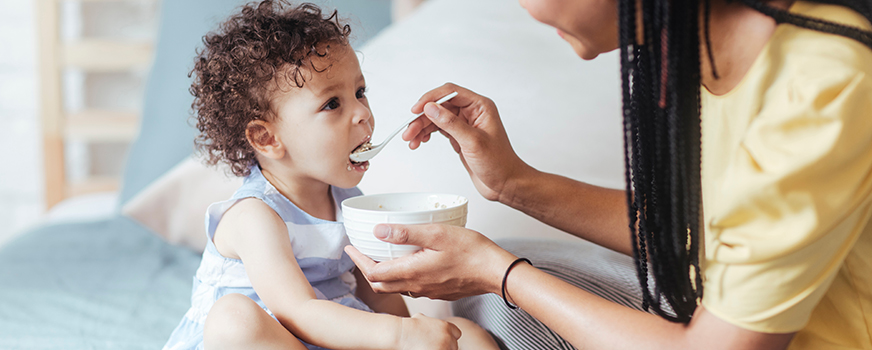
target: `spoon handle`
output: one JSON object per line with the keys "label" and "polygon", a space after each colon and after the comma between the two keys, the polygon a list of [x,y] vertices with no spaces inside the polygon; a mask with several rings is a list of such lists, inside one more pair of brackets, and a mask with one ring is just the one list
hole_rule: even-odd
{"label": "spoon handle", "polygon": [[[391,139],[398,133],[405,128],[412,122],[423,115],[424,113],[419,114],[415,115],[402,124],[401,124],[399,128],[394,131],[385,139],[384,143]],[[435,103],[440,105],[458,95],[459,94],[455,91],[439,99]]]}

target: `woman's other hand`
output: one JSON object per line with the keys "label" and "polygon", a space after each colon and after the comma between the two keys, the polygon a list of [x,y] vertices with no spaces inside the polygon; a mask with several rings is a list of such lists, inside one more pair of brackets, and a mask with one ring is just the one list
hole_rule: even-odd
{"label": "woman's other hand", "polygon": [[488,293],[500,293],[503,273],[515,257],[478,232],[456,226],[432,224],[420,225],[378,224],[374,230],[375,236],[384,241],[396,244],[407,244],[421,246],[422,250],[397,259],[376,263],[353,247],[348,245],[345,250],[371,284],[373,291],[381,293],[410,293],[414,296],[423,296],[435,299],[454,300],[473,295]]}
{"label": "woman's other hand", "polygon": [[[412,108],[413,113],[425,113],[427,118],[421,118],[411,123],[401,137],[408,142],[411,149],[416,149],[423,142],[429,141],[432,133],[438,130],[447,137],[466,168],[477,190],[488,200],[500,200],[506,196],[511,196],[512,181],[523,177],[532,169],[519,158],[513,150],[494,103],[489,99],[464,88],[450,83],[425,93]],[[432,102],[454,91],[458,92],[458,95],[440,106]]]}

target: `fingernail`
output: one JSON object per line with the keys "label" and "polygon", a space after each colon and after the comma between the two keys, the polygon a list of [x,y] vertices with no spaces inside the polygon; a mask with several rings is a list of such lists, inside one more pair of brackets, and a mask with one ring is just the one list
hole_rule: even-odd
{"label": "fingernail", "polygon": [[427,115],[433,119],[438,119],[440,112],[440,110],[438,106],[434,103],[429,103],[424,106],[424,110]]}
{"label": "fingernail", "polygon": [[374,229],[374,234],[376,238],[381,239],[386,239],[390,236],[391,230],[390,226],[384,225],[377,225]]}

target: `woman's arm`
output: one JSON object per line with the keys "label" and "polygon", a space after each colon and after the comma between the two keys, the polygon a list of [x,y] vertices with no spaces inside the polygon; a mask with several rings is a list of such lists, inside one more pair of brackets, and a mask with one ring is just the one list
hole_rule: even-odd
{"label": "woman's arm", "polygon": [[[467,170],[476,188],[486,199],[499,201],[554,227],[619,252],[631,254],[632,250],[628,224],[625,191],[608,189],[587,184],[564,177],[538,171],[521,160],[513,150],[494,103],[489,99],[466,89],[449,83],[426,93],[412,108],[413,113],[424,112],[427,118],[420,118],[412,123],[403,135],[412,149],[429,140],[431,133],[439,131],[448,138]],[[441,105],[430,102],[453,91],[457,91],[459,95]]]}
{"label": "woman's arm", "polygon": [[632,242],[629,227],[625,191],[605,188],[588,184],[558,175],[538,171],[531,168],[530,172],[514,179],[504,191],[504,195],[500,197],[500,202],[523,212],[540,221],[556,228],[615,251],[632,256]]}
{"label": "woman's arm", "polygon": [[649,349],[745,349],[749,350],[764,349],[786,349],[794,334],[768,334],[746,330],[721,320],[705,310],[702,306],[698,307],[691,322],[687,325],[670,322],[658,316],[625,307],[598,297],[526,264],[520,264],[511,270],[507,283],[507,290],[510,300],[568,340],[577,348],[602,349],[642,348]]}
{"label": "woman's arm", "polygon": [[[741,349],[785,349],[794,334],[771,334],[749,331],[720,320],[700,306],[689,325],[673,323],[654,315],[635,310],[610,302],[526,264],[517,264],[510,272],[506,286],[508,299],[532,315],[578,348],[591,349]],[[424,247],[423,251],[398,259],[377,264],[349,246],[346,250],[378,292],[392,292],[411,291],[416,294],[433,298],[453,300],[466,296],[487,293],[501,294],[502,278],[508,266],[516,257],[476,232],[458,227],[438,225],[378,225],[375,232],[389,242],[397,244],[412,244]]]}
{"label": "woman's arm", "polygon": [[215,236],[216,246],[221,254],[227,257],[241,259],[254,289],[283,326],[297,337],[311,344],[334,349],[398,349],[405,348],[440,349],[445,348],[456,349],[456,340],[460,335],[455,326],[443,321],[425,317],[403,318],[385,314],[371,313],[351,308],[326,300],[319,300],[296,261],[284,222],[269,206],[257,199],[244,199],[228,210],[220,222]]}

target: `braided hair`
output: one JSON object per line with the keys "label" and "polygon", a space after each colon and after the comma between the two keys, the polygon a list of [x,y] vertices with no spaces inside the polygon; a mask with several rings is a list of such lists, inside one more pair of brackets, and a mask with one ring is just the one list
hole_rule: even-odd
{"label": "braided hair", "polygon": [[[699,255],[702,226],[700,164],[701,151],[700,112],[700,65],[699,10],[703,8],[703,33],[714,78],[718,78],[709,43],[710,0],[642,0],[618,0],[624,131],[626,197],[637,273],[643,294],[643,308],[674,322],[688,323],[703,292]],[[872,33],[856,28],[791,13],[768,5],[765,0],[739,0],[747,6],[773,18],[779,24],[784,23],[852,38],[872,48]],[[872,21],[872,0],[816,0],[822,3],[841,5],[852,9]],[[643,42],[637,42],[637,9],[641,15]]]}

